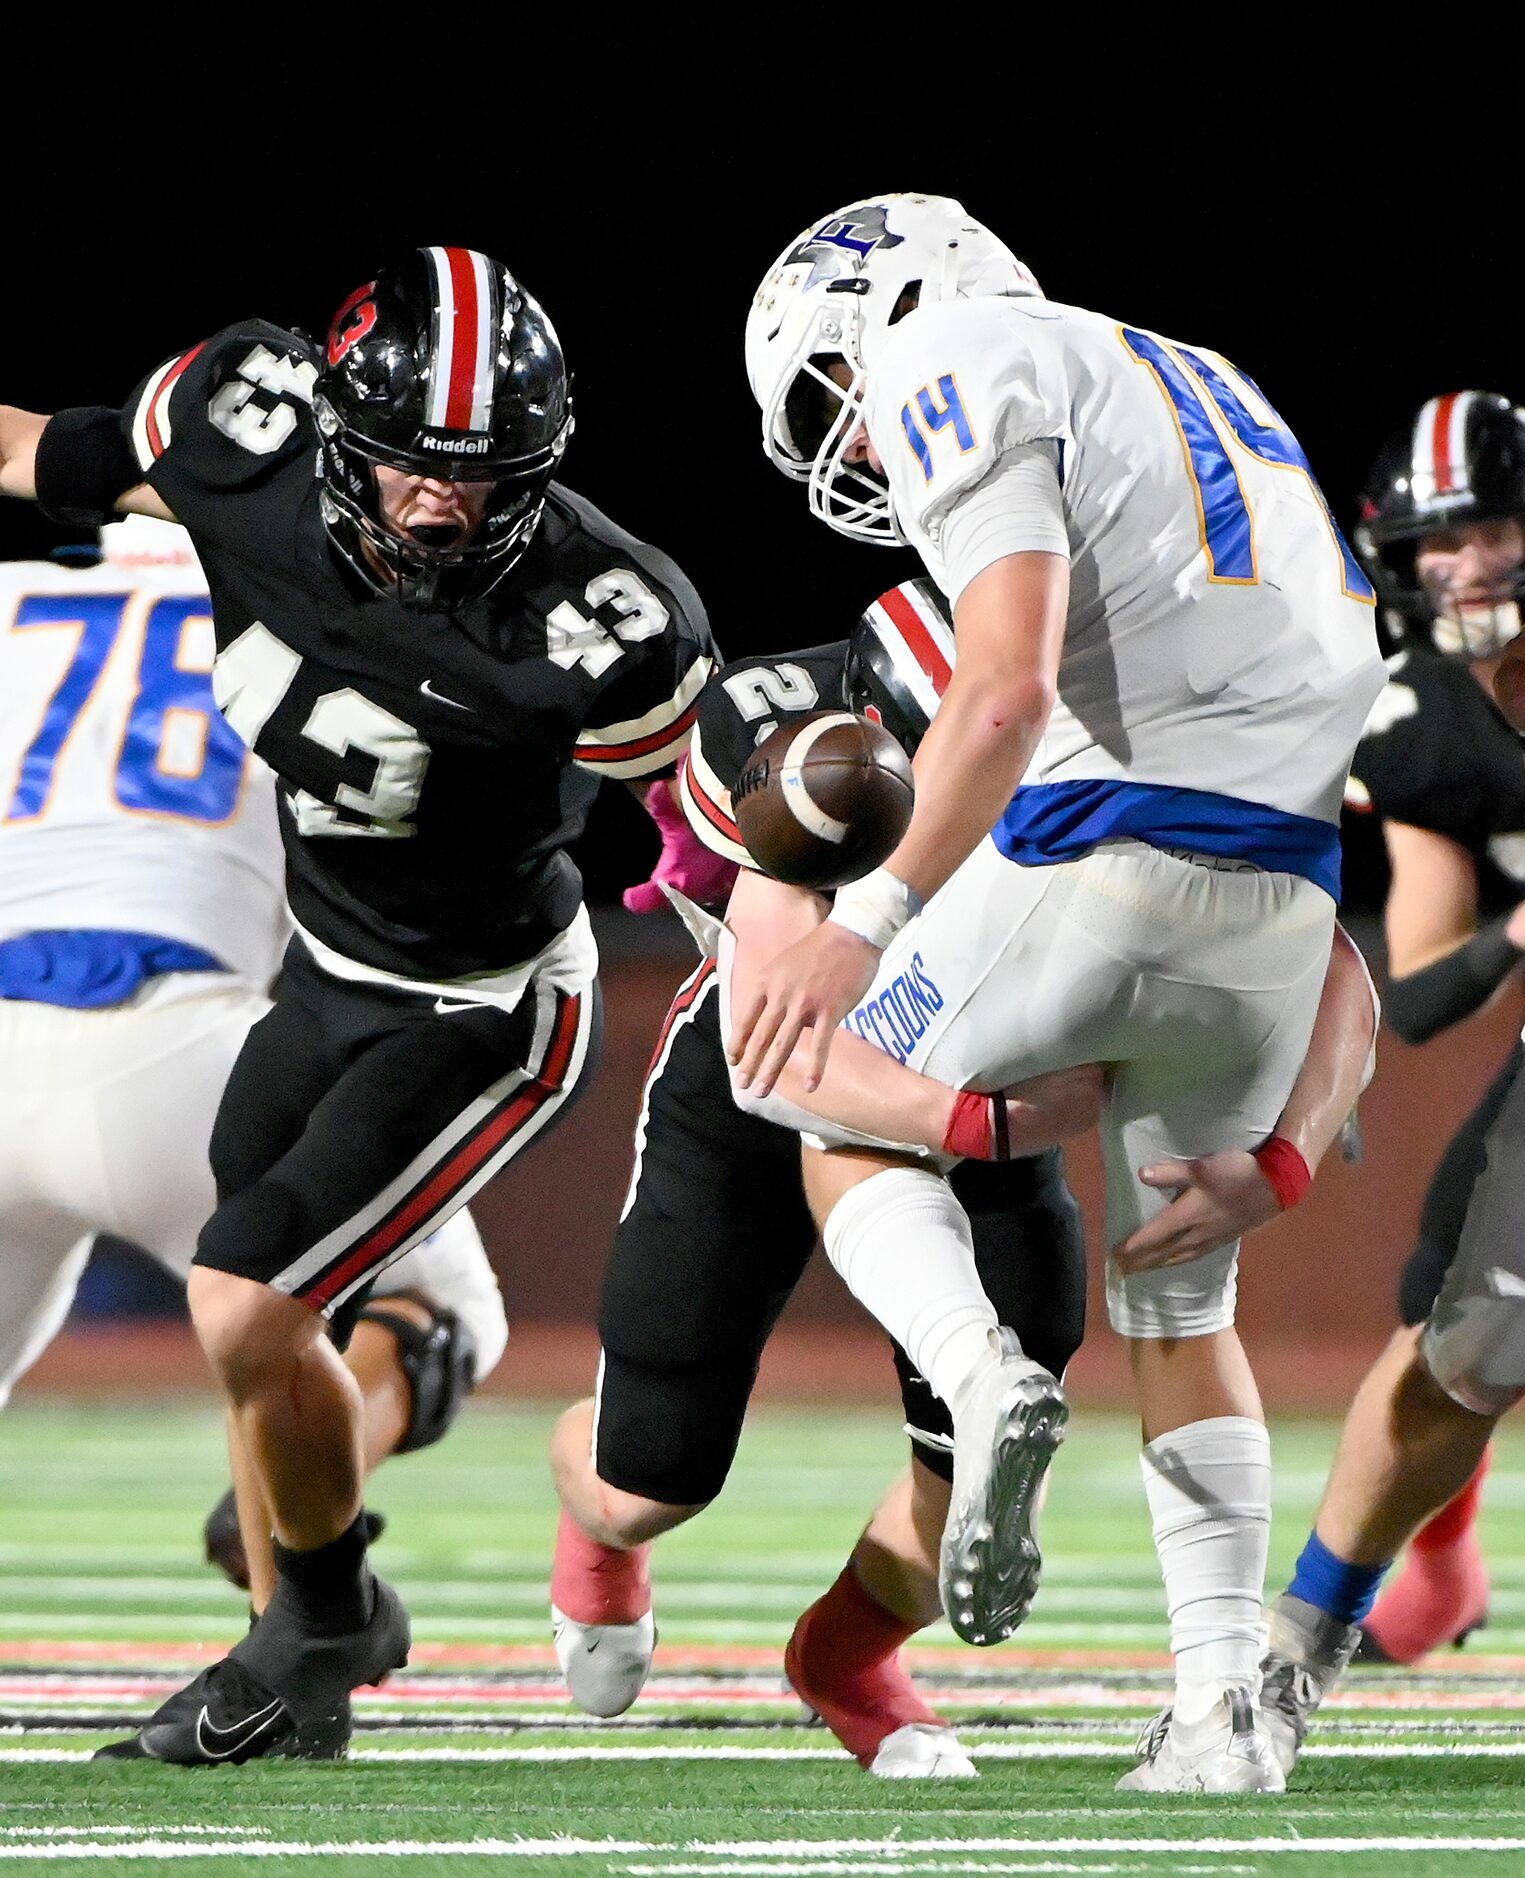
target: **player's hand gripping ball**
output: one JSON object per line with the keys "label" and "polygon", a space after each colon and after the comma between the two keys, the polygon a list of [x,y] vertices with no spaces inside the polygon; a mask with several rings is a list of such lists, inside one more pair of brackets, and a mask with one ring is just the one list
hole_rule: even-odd
{"label": "player's hand gripping ball", "polygon": [[897,741],[879,724],[845,711],[822,711],[779,728],[762,743],[743,768],[733,793],[733,812],[748,851],[761,869],[781,882],[828,890],[858,879],[882,863],[898,845],[911,819],[914,796],[911,762]]}

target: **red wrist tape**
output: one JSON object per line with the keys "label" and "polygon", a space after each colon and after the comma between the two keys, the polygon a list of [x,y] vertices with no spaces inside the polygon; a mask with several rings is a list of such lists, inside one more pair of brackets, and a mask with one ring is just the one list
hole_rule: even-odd
{"label": "red wrist tape", "polygon": [[1010,1154],[1008,1121],[1004,1096],[964,1091],[957,1094],[943,1144],[944,1151],[962,1158],[986,1161],[1005,1161]]}
{"label": "red wrist tape", "polygon": [[1281,1211],[1289,1210],[1301,1200],[1311,1183],[1312,1173],[1300,1151],[1288,1140],[1273,1133],[1252,1155],[1274,1191]]}

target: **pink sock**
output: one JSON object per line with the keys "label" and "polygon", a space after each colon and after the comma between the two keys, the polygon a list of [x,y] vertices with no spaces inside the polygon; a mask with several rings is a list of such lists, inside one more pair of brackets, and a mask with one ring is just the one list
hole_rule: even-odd
{"label": "pink sock", "polygon": [[630,1624],[649,1612],[652,1604],[649,1566],[650,1544],[644,1544],[627,1550],[608,1546],[586,1535],[572,1517],[563,1509],[558,1526],[551,1586],[552,1603],[565,1615],[584,1625]]}

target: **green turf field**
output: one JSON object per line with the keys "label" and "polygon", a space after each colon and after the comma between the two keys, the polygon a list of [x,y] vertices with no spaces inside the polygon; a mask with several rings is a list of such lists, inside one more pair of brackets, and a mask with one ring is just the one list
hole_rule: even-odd
{"label": "green turf field", "polygon": [[[987,1653],[963,1650],[941,1629],[915,1648],[925,1682],[959,1725],[982,1771],[978,1782],[925,1785],[872,1781],[778,1692],[778,1658],[795,1615],[833,1578],[868,1508],[904,1457],[893,1415],[774,1410],[754,1420],[726,1500],[659,1548],[656,1569],[661,1646],[650,1692],[619,1725],[582,1726],[557,1692],[544,1617],[553,1502],[543,1455],[550,1412],[478,1403],[444,1447],[390,1466],[371,1498],[393,1521],[376,1559],[409,1597],[417,1638],[411,1670],[365,1700],[349,1764],[186,1771],[83,1759],[237,1634],[240,1601],[198,1562],[199,1520],[222,1486],[218,1428],[211,1410],[32,1398],[0,1420],[0,1862],[64,1874],[120,1861],[135,1872],[346,1871],[365,1858],[400,1872],[615,1872],[677,1878],[746,1874],[1055,1873],[1519,1874],[1525,1864],[1525,1438],[1502,1442],[1485,1528],[1497,1576],[1493,1627],[1463,1652],[1396,1680],[1374,1671],[1352,1680],[1282,1800],[1147,1802],[1112,1791],[1135,1733],[1161,1699],[1164,1629],[1130,1426],[1121,1419],[1078,1417],[1059,1460],[1044,1532],[1048,1572],[1033,1617],[1013,1645]],[[1273,1585],[1301,1541],[1335,1436],[1332,1426],[1291,1424],[1276,1430],[1280,1476]]]}

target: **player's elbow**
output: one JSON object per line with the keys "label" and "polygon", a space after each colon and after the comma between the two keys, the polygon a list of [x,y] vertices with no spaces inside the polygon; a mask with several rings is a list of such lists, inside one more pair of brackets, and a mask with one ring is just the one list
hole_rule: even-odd
{"label": "player's elbow", "polygon": [[981,691],[981,707],[989,735],[995,743],[1014,742],[1041,730],[1048,720],[1057,698],[1057,685],[1048,675],[1037,671],[1001,675]]}

